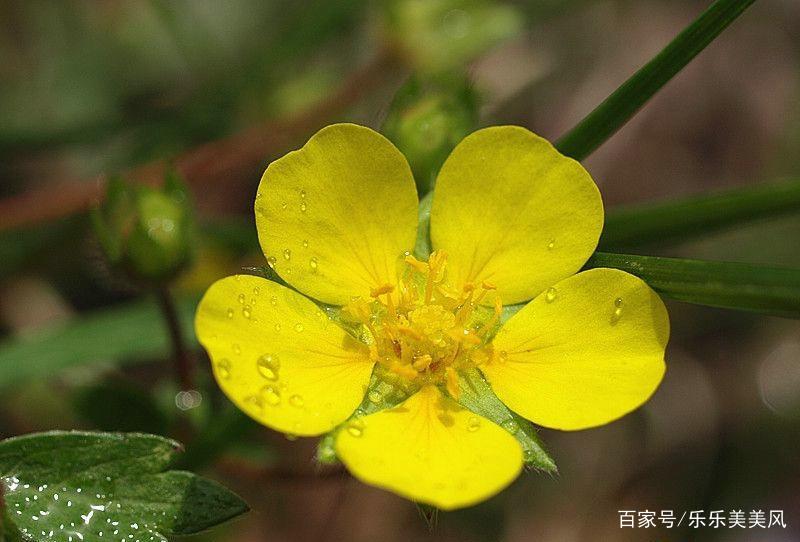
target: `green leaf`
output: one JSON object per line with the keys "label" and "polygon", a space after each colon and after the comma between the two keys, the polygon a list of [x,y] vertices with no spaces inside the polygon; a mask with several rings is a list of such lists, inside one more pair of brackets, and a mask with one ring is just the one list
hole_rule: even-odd
{"label": "green leaf", "polygon": [[[67,368],[101,362],[126,363],[168,356],[171,347],[159,308],[153,300],[148,299],[94,313],[79,319],[23,337],[8,339],[0,344],[0,389],[25,379],[50,377]],[[196,344],[193,331],[194,310],[198,301],[195,296],[179,300],[178,307],[186,338]]]}
{"label": "green leaf", "polygon": [[564,154],[578,160],[583,160],[627,122],[652,96],[709,44],[755,0],[717,0],[674,39],[655,57],[631,77],[576,126],[556,143],[556,147]]}
{"label": "green leaf", "polygon": [[477,369],[473,369],[460,375],[460,388],[461,392],[458,400],[462,405],[474,412],[494,422],[513,434],[523,448],[525,464],[550,473],[557,473],[557,467],[553,459],[548,455],[539,439],[535,428],[530,422],[519,416],[506,407],[494,393],[488,383]]}
{"label": "green leaf", "polygon": [[642,204],[611,210],[607,215],[600,243],[600,249],[617,249],[635,247],[649,244],[679,241],[752,220],[800,211],[800,180],[787,181],[733,189],[717,193],[684,198],[673,201]]}
{"label": "green leaf", "polygon": [[180,449],[179,443],[160,437],[142,434],[52,432],[17,437],[0,442],[0,474],[4,488],[7,517],[25,541],[103,542],[107,540],[166,541],[167,537],[197,533],[246,512],[249,508],[238,496],[216,483],[184,471],[167,470]]}
{"label": "green leaf", "polygon": [[749,264],[604,253],[597,252],[589,260],[584,268],[597,268],[601,267],[621,269],[641,278],[660,294],[676,300],[703,305],[763,313],[792,318],[800,318],[800,269],[769,267]]}

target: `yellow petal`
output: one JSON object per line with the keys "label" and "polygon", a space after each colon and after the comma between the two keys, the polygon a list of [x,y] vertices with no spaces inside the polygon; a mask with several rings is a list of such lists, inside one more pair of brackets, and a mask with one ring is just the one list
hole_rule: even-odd
{"label": "yellow petal", "polygon": [[493,496],[515,479],[522,467],[522,451],[520,445],[508,432],[486,419],[472,413],[445,396],[435,387],[427,386],[395,408],[379,412],[352,422],[337,435],[336,453],[354,476],[367,483],[393,491],[407,498],[448,510],[471,505]]}
{"label": "yellow petal", "polygon": [[618,270],[608,269],[592,269],[563,280],[532,301],[503,325],[493,342],[500,355],[496,361],[481,367],[497,396],[515,412],[539,425],[566,430],[582,429],[605,424],[622,416],[643,404],[657,388],[665,372],[664,353],[669,334],[669,322],[666,310],[659,296],[639,278]]}
{"label": "yellow petal", "polygon": [[556,282],[577,272],[592,253],[597,244],[603,223],[603,207],[599,192],[591,177],[579,163],[562,155],[547,141],[521,127],[499,126],[480,130],[465,138],[453,151],[443,166],[437,179],[431,214],[431,237],[433,249],[448,252],[449,278],[457,285],[487,281],[497,286],[500,297],[505,304],[519,303],[530,299]]}
{"label": "yellow petal", "polygon": [[305,297],[285,287],[259,277],[242,275],[223,279],[212,285],[206,293],[197,310],[195,325],[198,338],[208,352],[213,364],[215,377],[222,390],[239,408],[264,425],[283,432],[299,435],[316,435],[329,431],[348,417],[361,401],[370,378],[372,367],[366,348],[329,320],[317,306]]}
{"label": "yellow petal", "polygon": [[270,263],[281,277],[303,293],[326,303],[343,305],[355,296],[368,296],[371,289],[396,281],[396,262],[404,251],[413,249],[416,237],[418,201],[413,177],[406,159],[385,137],[368,128],[351,124],[335,124],[322,129],[313,136],[302,149],[290,153],[270,164],[262,178],[255,203],[256,223],[261,246]]}

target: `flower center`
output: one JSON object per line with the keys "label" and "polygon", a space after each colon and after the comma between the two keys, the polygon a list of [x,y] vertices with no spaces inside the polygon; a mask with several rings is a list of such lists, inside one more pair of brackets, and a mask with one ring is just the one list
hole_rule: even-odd
{"label": "flower center", "polygon": [[[494,286],[486,282],[479,285],[467,284],[458,289],[448,283],[446,270],[447,256],[442,250],[431,253],[428,262],[420,261],[408,254],[401,261],[397,286],[387,284],[371,290],[371,299],[356,298],[344,308],[343,314],[345,318],[363,326],[366,332],[361,336],[369,346],[372,360],[378,364],[386,376],[415,387],[427,384],[444,385],[452,396],[458,397],[458,372],[483,364],[495,355],[489,340],[500,319],[502,307]],[[491,299],[493,306],[485,305]]]}

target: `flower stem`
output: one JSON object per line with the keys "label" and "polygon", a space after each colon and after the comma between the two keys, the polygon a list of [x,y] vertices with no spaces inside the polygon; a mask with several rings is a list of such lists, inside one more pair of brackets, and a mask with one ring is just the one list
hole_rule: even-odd
{"label": "flower stem", "polygon": [[194,363],[185,341],[175,304],[174,299],[167,287],[162,287],[156,292],[161,310],[168,328],[173,348],[173,360],[175,368],[175,372],[177,380],[182,390],[189,390],[194,389],[193,382],[193,369]]}

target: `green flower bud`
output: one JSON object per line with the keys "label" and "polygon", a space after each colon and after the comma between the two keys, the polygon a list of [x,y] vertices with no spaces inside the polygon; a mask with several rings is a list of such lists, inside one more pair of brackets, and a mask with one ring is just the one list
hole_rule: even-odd
{"label": "green flower bud", "polygon": [[387,39],[404,55],[418,72],[431,74],[462,68],[465,64],[498,43],[516,35],[522,28],[523,18],[517,8],[490,0],[391,0],[385,3],[384,22]]}
{"label": "green flower bud", "polygon": [[477,100],[474,92],[463,79],[439,79],[423,83],[417,78],[412,78],[398,93],[393,103],[382,131],[403,153],[409,160],[420,194],[428,192],[432,187],[441,165],[458,142],[474,130],[477,124]]}
{"label": "green flower bud", "polygon": [[119,178],[109,180],[106,202],[93,212],[93,227],[110,264],[124,273],[134,282],[148,284],[162,284],[174,278],[192,261],[194,234],[194,221],[187,190],[181,180],[174,174],[167,174],[163,187],[157,188],[129,183]]}

